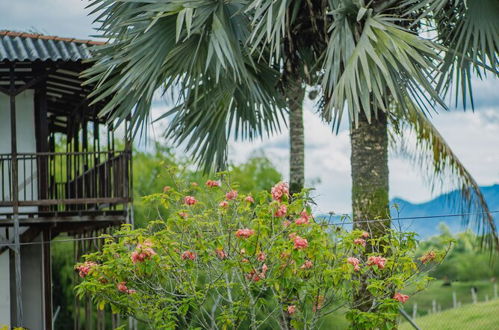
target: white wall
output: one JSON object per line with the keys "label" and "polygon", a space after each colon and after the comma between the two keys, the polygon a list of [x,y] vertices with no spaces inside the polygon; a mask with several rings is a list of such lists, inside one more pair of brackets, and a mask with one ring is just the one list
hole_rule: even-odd
{"label": "white wall", "polygon": [[[3,325],[10,325],[10,280],[9,276],[10,272],[9,261],[9,250],[5,250],[0,256],[0,327]],[[3,235],[3,230],[0,231]]]}
{"label": "white wall", "polygon": [[[22,283],[22,296],[24,320],[24,327],[31,330],[42,330],[44,327],[43,302],[43,283],[44,279],[43,272],[43,250],[40,245],[35,244],[33,245],[26,245],[21,247],[21,261]],[[42,242],[41,234],[32,241],[35,242]]]}
{"label": "white wall", "polygon": [[[17,148],[18,152],[36,152],[35,124],[34,107],[34,90],[27,90],[16,96],[16,108],[17,130]],[[10,125],[10,98],[7,94],[0,93],[0,153],[10,153],[11,149],[11,142],[10,138],[11,134]]]}
{"label": "white wall", "polygon": [[[35,119],[34,110],[34,94],[33,90],[27,90],[16,96],[16,112],[17,148],[18,152],[26,152],[31,153],[36,151]],[[0,255],[0,325],[10,325],[10,281],[9,252],[6,251]],[[0,92],[0,154],[11,153],[10,97]],[[37,264],[42,262],[40,251],[25,250],[23,247],[22,254],[22,266],[23,288],[26,284],[25,281],[32,282],[31,275],[40,273]],[[26,173],[31,173],[30,164],[24,169],[23,165],[20,165],[19,170],[20,176],[18,181],[21,188],[25,181],[29,181],[27,188],[30,193],[29,199],[37,199],[37,183],[36,170],[34,177],[22,178],[22,174],[26,169]],[[2,188],[5,200],[10,199],[7,177],[10,176],[8,167],[4,165],[3,173],[0,173],[0,199],[2,199]],[[23,293],[23,297],[26,302],[32,300],[36,301],[40,299],[31,297],[29,292],[35,288],[34,294],[43,294],[35,276],[34,282],[28,286],[35,286],[29,289],[27,293]],[[36,211],[36,207],[21,207],[19,212]],[[0,207],[0,213],[12,212],[12,207]],[[33,308],[38,309],[39,305],[37,301],[31,306],[26,306],[25,309],[29,310]],[[24,191],[20,189],[19,194],[21,200],[24,196]],[[37,266],[31,268],[27,261]],[[21,226],[21,232],[24,232],[27,228]],[[2,230],[0,233],[4,238],[6,233]],[[39,315],[35,317],[35,322],[39,322]],[[33,162],[33,167],[36,169],[36,162]],[[31,195],[31,188],[33,185],[33,195]],[[2,178],[6,178],[4,183]]]}
{"label": "white wall", "polygon": [[[32,153],[36,152],[35,118],[34,105],[34,90],[27,90],[16,96],[16,111],[17,151],[20,153]],[[24,163],[20,162],[18,171],[19,179],[19,196],[20,200],[24,200],[24,189],[26,189],[26,200],[37,199],[37,186],[36,161],[32,165],[28,162]],[[6,94],[0,93],[0,153],[11,153],[10,98]],[[0,186],[3,187],[4,194],[6,199],[10,198],[6,183],[2,182],[3,178],[8,178],[8,169],[5,165],[3,176],[0,174]],[[36,208],[31,207],[29,208],[21,208],[20,212],[36,211]],[[9,212],[12,208],[0,208],[0,212]],[[24,178],[24,172],[29,173],[34,172],[34,175],[27,174]],[[2,192],[0,189],[0,199],[2,199]],[[31,165],[35,169],[32,171]],[[26,168],[23,167],[26,163]]]}

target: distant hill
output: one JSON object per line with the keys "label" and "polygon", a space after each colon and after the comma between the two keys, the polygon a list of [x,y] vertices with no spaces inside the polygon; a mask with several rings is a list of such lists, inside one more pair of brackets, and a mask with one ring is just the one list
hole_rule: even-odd
{"label": "distant hill", "polygon": [[[390,205],[397,205],[397,208],[391,207],[392,218],[406,218],[427,216],[457,214],[468,211],[460,209],[460,205],[455,203],[459,201],[460,192],[456,190],[439,196],[427,202],[416,204],[411,203],[401,198],[393,198]],[[394,220],[393,225],[395,228],[399,228],[404,231],[410,231],[418,233],[422,239],[439,234],[438,227],[440,223],[445,223],[450,229],[454,233],[463,231],[467,228],[462,225],[463,217],[437,217],[426,219],[403,219],[399,221]],[[480,188],[485,197],[491,211],[499,210],[499,184],[489,186],[485,186]],[[330,221],[336,223],[341,221],[339,216],[318,215],[318,217],[322,217],[330,219]],[[499,213],[493,214],[496,224],[499,228]]]}
{"label": "distant hill", "polygon": [[[425,203],[413,204],[405,200],[398,198],[394,198],[390,204],[398,206],[398,211],[392,207],[392,218],[400,217],[405,218],[438,215],[443,215],[461,213],[460,205],[454,205],[459,202],[460,192],[457,190],[441,195]],[[413,231],[418,233],[422,239],[439,233],[438,226],[440,223],[444,223],[450,228],[452,232],[460,232],[467,228],[462,226],[463,217],[444,217],[440,218],[436,218],[426,219],[400,220],[402,230],[407,231]],[[499,184],[481,187],[482,191],[491,211],[499,210]],[[499,222],[499,213],[493,214],[497,225]]]}

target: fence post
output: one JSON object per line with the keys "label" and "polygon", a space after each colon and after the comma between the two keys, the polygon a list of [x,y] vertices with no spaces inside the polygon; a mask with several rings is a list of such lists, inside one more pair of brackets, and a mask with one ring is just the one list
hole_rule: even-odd
{"label": "fence post", "polygon": [[473,304],[476,304],[477,302],[477,297],[476,292],[474,287],[471,288],[471,292],[472,300]]}
{"label": "fence post", "polygon": [[418,325],[414,322],[414,320],[409,317],[409,316],[402,307],[399,307],[399,311],[406,320],[410,323],[413,328],[417,330],[421,330]]}
{"label": "fence post", "polygon": [[455,291],[453,291],[452,296],[453,304],[453,308],[457,308],[457,296]]}
{"label": "fence post", "polygon": [[417,303],[415,303],[414,302],[413,307],[412,319],[415,320],[417,316]]}
{"label": "fence post", "polygon": [[489,296],[487,295],[485,295],[485,302],[488,302],[489,300]]}
{"label": "fence post", "polygon": [[494,285],[494,298],[497,299],[498,297],[498,287],[496,282]]}
{"label": "fence post", "polygon": [[436,301],[434,298],[432,301],[432,313],[436,313],[437,311],[437,306]]}

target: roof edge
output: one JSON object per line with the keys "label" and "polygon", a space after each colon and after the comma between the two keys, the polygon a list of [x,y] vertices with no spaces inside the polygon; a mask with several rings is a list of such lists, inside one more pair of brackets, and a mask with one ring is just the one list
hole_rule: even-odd
{"label": "roof edge", "polygon": [[90,40],[71,38],[67,38],[56,36],[52,36],[40,34],[32,33],[18,32],[7,30],[0,30],[0,36],[18,37],[27,38],[38,39],[51,40],[67,42],[71,42],[90,45],[105,45],[105,42]]}

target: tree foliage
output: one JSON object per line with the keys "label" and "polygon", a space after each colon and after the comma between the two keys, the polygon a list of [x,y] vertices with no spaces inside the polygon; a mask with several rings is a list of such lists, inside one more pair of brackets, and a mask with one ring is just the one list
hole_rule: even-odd
{"label": "tree foliage", "polygon": [[452,234],[449,229],[445,224],[441,224],[440,229],[441,233],[421,243],[420,248],[421,251],[432,249],[439,249],[447,245],[450,241],[454,242],[453,247],[449,252],[444,262],[432,271],[431,275],[439,279],[446,279],[450,281],[465,281],[490,280],[499,278],[499,264],[496,256],[491,260],[490,254],[481,250],[479,243],[481,239],[477,234],[469,230],[458,234]]}

